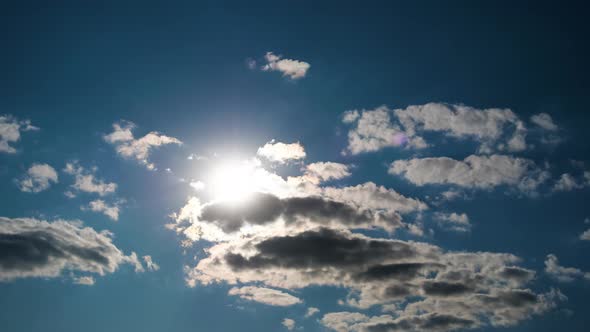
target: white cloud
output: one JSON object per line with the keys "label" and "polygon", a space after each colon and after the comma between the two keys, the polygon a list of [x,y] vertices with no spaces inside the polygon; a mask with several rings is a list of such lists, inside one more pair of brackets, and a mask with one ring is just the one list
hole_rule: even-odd
{"label": "white cloud", "polygon": [[587,230],[580,235],[580,240],[589,241],[590,241],[590,229]]}
{"label": "white cloud", "polygon": [[153,258],[149,255],[146,255],[142,257],[146,265],[148,271],[158,271],[160,268],[160,266],[151,259]]}
{"label": "white cloud", "polygon": [[276,55],[272,52],[267,52],[265,56],[266,64],[260,68],[264,71],[280,71],[283,75],[288,77],[294,80],[304,78],[306,74],[310,67],[309,63],[302,61],[290,59],[282,59],[282,56]]}
{"label": "white cloud", "polygon": [[439,213],[441,212],[435,214],[435,217],[439,220],[439,224],[443,227],[453,231],[462,232],[468,232],[471,227],[469,220],[469,218],[466,213],[458,214],[454,212],[449,214],[445,213]]}
{"label": "white cloud", "polygon": [[[97,168],[95,167],[90,170],[85,169],[76,162],[67,163],[63,171],[67,174],[73,175],[75,178],[75,182],[71,187],[78,192],[96,193],[100,196],[104,196],[115,192],[117,188],[117,184],[104,182],[103,180],[96,179],[95,174]],[[75,196],[75,193],[71,191],[65,194],[69,197]]]}
{"label": "white cloud", "polygon": [[74,277],[74,282],[75,284],[91,286],[95,284],[95,280],[94,277],[90,276],[81,276],[79,277]]}
{"label": "white cloud", "polygon": [[228,295],[238,296],[243,299],[257,302],[273,306],[291,306],[296,304],[303,303],[300,299],[287,293],[277,290],[268,288],[251,286],[247,286],[239,288],[235,287],[229,290]]}
{"label": "white cloud", "polygon": [[283,318],[282,325],[290,331],[294,329],[296,324],[294,320],[289,318],[285,318],[284,320]]}
{"label": "white cloud", "polygon": [[113,132],[103,136],[104,140],[109,143],[114,145],[118,154],[125,158],[134,159],[144,165],[151,170],[155,170],[155,165],[148,160],[148,159],[152,149],[163,145],[174,144],[182,145],[182,142],[176,138],[163,135],[157,132],[151,132],[140,138],[135,139],[132,130],[136,127],[132,122],[122,121],[122,122],[113,124]]}
{"label": "white cloud", "polygon": [[20,190],[24,192],[38,193],[47,189],[51,186],[51,183],[58,183],[58,177],[57,173],[54,168],[47,164],[33,164],[27,171],[27,173],[19,180],[17,182]]}
{"label": "white cloud", "polygon": [[533,123],[542,128],[549,131],[556,131],[559,129],[558,127],[554,122],[552,118],[549,114],[545,113],[540,113],[538,114],[532,115],[530,119]]}
{"label": "white cloud", "polygon": [[316,314],[320,312],[320,309],[315,307],[309,307],[306,312],[305,317],[308,318],[315,315]]}
{"label": "white cloud", "polygon": [[548,172],[538,168],[533,161],[523,158],[518,158],[502,155],[492,155],[488,156],[470,155],[462,161],[446,157],[420,158],[394,161],[390,166],[389,174],[401,175],[414,184],[421,186],[428,184],[449,184],[469,188],[490,189],[502,185],[514,186],[518,189],[525,192],[532,192],[549,177]]}
{"label": "white cloud", "polygon": [[320,182],[325,182],[325,181],[342,179],[351,175],[349,166],[344,164],[332,162],[317,162],[306,165],[305,170],[305,175],[306,175],[313,179],[317,179],[319,183]]}
{"label": "white cloud", "polygon": [[438,103],[428,103],[430,104],[409,106],[405,109],[398,109],[392,110],[385,106],[381,106],[373,110],[348,111],[343,114],[343,122],[355,126],[348,132],[348,145],[347,150],[352,154],[376,151],[386,147],[402,146],[419,149],[430,146],[422,137],[422,133],[435,132],[457,139],[469,138],[480,143],[479,152],[489,153],[495,150],[504,151],[521,151],[527,148],[525,139],[527,130],[523,122],[510,109],[477,109],[469,106]]}
{"label": "white cloud", "polygon": [[97,199],[92,201],[86,206],[81,207],[82,210],[90,210],[90,211],[102,213],[111,219],[117,221],[119,217],[120,208],[119,208],[118,204],[110,205],[101,199]]}
{"label": "white cloud", "polygon": [[83,226],[81,222],[60,220],[51,222],[30,218],[12,218],[0,217],[0,252],[5,254],[0,256],[0,281],[8,281],[19,278],[28,278],[33,277],[52,278],[60,276],[64,271],[92,273],[102,276],[116,271],[121,264],[128,264],[135,265],[137,261],[135,253],[127,256],[112,243],[113,234],[107,231],[98,232],[91,228]]}
{"label": "white cloud", "polygon": [[555,183],[553,187],[553,191],[570,191],[585,188],[590,182],[586,179],[577,179],[569,173],[563,173],[560,177]]}
{"label": "white cloud", "polygon": [[14,143],[19,141],[21,136],[21,132],[36,130],[39,130],[39,128],[32,125],[29,120],[19,120],[14,117],[10,115],[0,115],[0,152],[9,153],[16,153],[16,149],[9,143]]}
{"label": "white cloud", "polygon": [[287,162],[287,161],[304,159],[306,155],[304,148],[299,142],[285,144],[287,143],[277,142],[274,139],[258,149],[257,154],[259,156],[269,160],[270,161],[280,163],[282,164]]}
{"label": "white cloud", "polygon": [[576,268],[568,267],[564,267],[560,265],[557,257],[552,254],[548,254],[545,263],[545,272],[552,277],[561,282],[571,282],[579,278],[590,280],[590,273],[586,273]]}

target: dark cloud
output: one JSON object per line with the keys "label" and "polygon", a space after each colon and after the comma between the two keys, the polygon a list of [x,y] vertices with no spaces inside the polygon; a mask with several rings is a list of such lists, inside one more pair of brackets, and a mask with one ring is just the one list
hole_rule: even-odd
{"label": "dark cloud", "polygon": [[121,263],[129,263],[135,265],[137,270],[144,270],[135,254],[126,257],[112,242],[111,234],[107,232],[97,232],[89,227],[83,228],[79,222],[70,222],[62,221],[48,222],[34,219],[20,218],[12,219],[0,217],[0,281],[26,277],[57,277],[63,270],[67,270],[96,273],[101,275],[114,272]]}
{"label": "dark cloud", "polygon": [[407,317],[403,318],[394,322],[383,323],[372,325],[368,325],[365,330],[368,332],[379,332],[402,331],[449,331],[459,329],[474,327],[477,323],[475,321],[450,315],[430,314],[424,314],[426,315]]}
{"label": "dark cloud", "polygon": [[453,296],[460,295],[464,294],[473,290],[470,286],[460,283],[456,283],[436,281],[428,281],[423,284],[423,289],[425,294],[433,296]]}
{"label": "dark cloud", "polygon": [[239,203],[231,202],[215,202],[204,206],[200,216],[199,220],[215,224],[227,233],[237,232],[245,223],[260,225],[269,223],[282,216],[287,223],[294,223],[301,220],[307,220],[319,224],[327,225],[333,222],[353,227],[371,225],[376,218],[384,217],[386,214],[380,214],[366,210],[360,210],[348,204],[316,196],[279,198],[271,194],[261,193],[254,193],[247,201]]}
{"label": "dark cloud", "polygon": [[257,254],[247,258],[239,254],[228,253],[225,257],[227,262],[233,269],[256,269],[266,267],[304,268],[311,267],[343,267],[348,266],[357,267],[389,259],[407,259],[415,256],[416,252],[412,246],[400,241],[390,241],[372,240],[364,238],[351,238],[339,232],[326,228],[322,228],[316,231],[307,231],[294,236],[273,237],[256,244]]}

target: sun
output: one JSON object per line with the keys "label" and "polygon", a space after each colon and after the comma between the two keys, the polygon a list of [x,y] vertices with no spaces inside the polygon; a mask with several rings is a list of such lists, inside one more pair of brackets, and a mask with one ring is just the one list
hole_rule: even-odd
{"label": "sun", "polygon": [[253,166],[245,162],[227,162],[215,167],[210,182],[210,189],[215,200],[237,202],[246,200],[256,189],[256,184],[254,180],[254,176],[255,170]]}

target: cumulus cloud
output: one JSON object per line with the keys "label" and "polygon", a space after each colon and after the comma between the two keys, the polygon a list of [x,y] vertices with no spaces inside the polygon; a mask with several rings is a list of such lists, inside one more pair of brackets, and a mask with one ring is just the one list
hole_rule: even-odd
{"label": "cumulus cloud", "polygon": [[[385,234],[391,236],[399,227],[419,234],[421,213],[431,207],[419,199],[407,197],[392,189],[369,182],[351,186],[332,186],[323,182],[348,176],[351,168],[342,164],[317,163],[300,167],[301,175],[288,177],[286,181],[276,174],[268,172],[264,176],[277,191],[256,188],[246,199],[236,201],[217,199],[202,201],[203,196],[190,198],[186,205],[172,217],[177,222],[167,226],[187,238],[183,242],[203,239],[209,242],[196,266],[185,266],[185,281],[190,287],[220,283],[232,285],[230,293],[250,299],[265,293],[265,301],[283,299],[283,294],[311,287],[329,286],[346,290],[346,294],[338,303],[352,308],[369,309],[378,306],[396,314],[371,317],[361,313],[347,312],[334,319],[334,313],[327,313],[322,321],[326,327],[339,331],[415,331],[422,330],[449,331],[454,329],[512,325],[553,308],[566,298],[558,291],[535,291],[529,288],[535,272],[519,265],[520,258],[506,253],[450,251],[429,243],[376,237]],[[530,171],[538,169],[527,161],[496,160],[494,156],[485,156],[488,160],[481,162],[492,168],[498,164],[524,163],[523,170],[515,176],[509,171],[497,170],[480,184],[478,179],[462,180],[464,184],[476,188],[490,188],[502,184],[515,184],[527,189],[531,187]],[[434,212],[434,216],[444,227],[468,230],[470,225],[467,214]],[[478,171],[466,176],[474,178],[491,171],[481,170],[465,161],[454,161],[466,164]],[[358,232],[358,229],[383,230],[387,232]],[[408,223],[405,219],[415,216],[417,223]]]}
{"label": "cumulus cloud", "polygon": [[291,306],[302,302],[299,298],[284,292],[277,290],[263,287],[245,286],[240,288],[236,287],[231,288],[228,293],[229,295],[238,296],[244,300],[253,301],[272,306]]}
{"label": "cumulus cloud", "polygon": [[0,217],[0,281],[9,281],[14,279],[35,277],[50,278],[58,277],[65,271],[85,273],[92,273],[102,276],[116,271],[121,264],[140,264],[135,253],[127,256],[112,243],[112,233],[105,231],[98,232],[91,228],[83,226],[81,222],[60,220],[51,222],[30,218],[12,218]]}
{"label": "cumulus cloud", "polygon": [[455,105],[440,103],[428,103],[430,104],[409,106],[405,109],[398,109],[392,110],[385,106],[381,106],[373,110],[354,110],[345,112],[343,116],[343,122],[353,126],[348,135],[348,144],[347,151],[352,154],[376,151],[387,147],[402,146],[418,149],[427,147],[431,145],[424,140],[423,133],[433,132],[457,139],[470,139],[480,143],[478,151],[484,153],[490,153],[494,151],[521,151],[527,149],[526,138],[527,131],[523,122],[511,110],[494,108],[488,109],[479,109],[463,105]]}
{"label": "cumulus cloud", "polygon": [[306,62],[292,59],[283,59],[281,55],[276,55],[272,52],[267,52],[264,58],[266,62],[266,64],[260,68],[264,71],[277,71],[281,72],[283,76],[286,76],[294,80],[300,79],[305,77],[307,72],[310,68],[310,64]]}
{"label": "cumulus cloud", "polygon": [[107,203],[101,199],[97,199],[92,201],[86,206],[82,206],[81,209],[96,212],[102,213],[111,219],[115,221],[119,220],[119,208],[118,204],[111,205]]}
{"label": "cumulus cloud", "polygon": [[440,225],[444,228],[455,231],[460,232],[467,232],[471,229],[471,225],[469,221],[469,217],[465,213],[459,214],[454,212],[452,213],[439,213],[441,212],[435,214],[435,216],[438,220]]}
{"label": "cumulus cloud", "polygon": [[286,329],[290,331],[294,329],[296,324],[294,320],[289,318],[285,318],[284,320],[283,318],[282,324]]}
{"label": "cumulus cloud", "polygon": [[45,190],[49,188],[52,183],[58,183],[58,175],[54,168],[47,164],[33,164],[27,171],[25,175],[16,181],[20,190],[24,192],[37,193]]}
{"label": "cumulus cloud", "polygon": [[340,179],[345,178],[351,175],[350,170],[350,166],[344,164],[332,162],[317,162],[306,165],[305,170],[305,175],[312,181],[317,183]]}
{"label": "cumulus cloud", "polygon": [[422,158],[395,161],[390,165],[389,173],[395,175],[401,175],[414,184],[421,186],[428,184],[449,184],[467,188],[490,189],[502,185],[512,186],[524,192],[531,192],[548,179],[550,173],[537,167],[533,161],[523,158],[519,158],[503,155],[471,155],[461,161],[446,157]]}
{"label": "cumulus cloud", "polygon": [[533,115],[532,115],[530,119],[534,124],[542,128],[543,129],[550,131],[556,131],[559,129],[558,127],[554,122],[552,118],[549,114],[545,113],[541,113]]}
{"label": "cumulus cloud", "polygon": [[306,312],[305,317],[308,318],[315,315],[316,314],[320,312],[320,309],[315,307],[309,307]]}
{"label": "cumulus cloud", "polygon": [[590,185],[590,172],[584,172],[584,178],[577,178],[572,175],[568,173],[563,173],[555,183],[553,187],[553,191],[563,191],[565,192],[584,188]]}
{"label": "cumulus cloud", "polygon": [[96,178],[95,175],[97,168],[95,167],[89,170],[85,169],[76,162],[66,163],[66,166],[63,171],[67,174],[74,176],[75,180],[74,184],[71,185],[72,191],[65,194],[71,197],[75,196],[75,192],[79,192],[94,193],[103,196],[114,193],[117,188],[117,183],[108,183]]}
{"label": "cumulus cloud", "polygon": [[90,276],[81,276],[79,277],[74,277],[73,281],[74,281],[75,284],[90,286],[94,285],[95,284],[95,280],[94,277]]}
{"label": "cumulus cloud", "polygon": [[257,155],[266,159],[270,161],[279,163],[283,164],[289,161],[294,160],[300,160],[305,158],[306,154],[303,146],[299,142],[293,143],[287,143],[277,142],[273,140],[260,147],[257,152]]}
{"label": "cumulus cloud", "polygon": [[113,124],[113,132],[102,137],[108,143],[114,145],[117,153],[124,158],[133,159],[146,166],[148,169],[153,170],[157,167],[154,164],[148,160],[152,149],[165,145],[174,144],[179,145],[183,143],[177,138],[166,136],[154,131],[147,134],[141,138],[135,139],[132,131],[135,127],[134,123],[125,121]]}
{"label": "cumulus cloud", "polygon": [[[333,286],[344,287],[350,291],[345,303],[350,306],[362,308],[393,303],[407,302],[402,311],[411,322],[417,318],[442,315],[470,321],[469,327],[485,325],[488,319],[495,325],[510,325],[553,307],[563,297],[551,293],[537,294],[523,287],[534,277],[534,272],[514,265],[520,259],[510,254],[445,252],[441,248],[425,243],[385,239],[377,239],[342,231],[321,228],[292,235],[254,236],[231,242],[217,244],[207,250],[209,256],[199,262],[195,268],[187,271],[187,281],[197,283],[227,282],[231,284],[256,282],[272,287],[295,289],[313,286]],[[406,325],[405,330],[415,330],[421,324]]]}
{"label": "cumulus cloud", "polygon": [[560,265],[557,257],[553,254],[548,254],[545,263],[545,272],[552,277],[557,280],[561,282],[572,282],[579,278],[590,280],[590,273],[584,272],[579,269],[570,267],[564,267]]}
{"label": "cumulus cloud", "polygon": [[153,258],[149,255],[146,255],[142,257],[146,265],[147,270],[150,271],[158,271],[160,268],[160,266],[151,259]]}
{"label": "cumulus cloud", "polygon": [[0,115],[0,152],[9,153],[16,153],[16,149],[10,144],[15,143],[19,141],[21,137],[21,132],[31,131],[35,130],[39,130],[39,128],[32,125],[31,124],[30,120],[20,120],[10,115]]}

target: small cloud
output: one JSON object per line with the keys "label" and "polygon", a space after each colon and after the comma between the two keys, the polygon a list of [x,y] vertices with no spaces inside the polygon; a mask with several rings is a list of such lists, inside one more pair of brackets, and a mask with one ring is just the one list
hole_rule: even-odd
{"label": "small cloud", "polygon": [[560,282],[572,282],[577,279],[582,278],[590,280],[590,273],[583,272],[579,269],[571,267],[565,267],[560,265],[557,257],[552,254],[548,254],[545,263],[545,272],[549,275],[555,279]]}
{"label": "small cloud", "polygon": [[121,122],[113,124],[113,132],[102,137],[108,143],[114,145],[117,153],[124,158],[133,159],[144,165],[150,170],[155,170],[155,165],[148,160],[148,159],[152,149],[165,145],[172,144],[183,144],[180,140],[174,137],[166,136],[154,131],[149,133],[142,137],[137,139],[134,138],[132,131],[135,127],[134,123],[126,121],[121,121]]}
{"label": "small cloud", "polygon": [[545,113],[540,113],[534,115],[530,117],[531,122],[544,129],[550,131],[556,131],[560,128],[554,123],[552,118],[549,114]]}
{"label": "small cloud", "polygon": [[295,322],[294,320],[289,318],[285,318],[282,322],[282,324],[286,329],[290,331],[294,329],[295,327]]}
{"label": "small cloud", "polygon": [[306,312],[305,317],[308,318],[320,312],[320,310],[318,308],[314,307],[309,307]]}
{"label": "small cloud", "polygon": [[45,190],[49,188],[52,183],[58,183],[58,177],[57,173],[54,168],[47,164],[33,164],[27,171],[25,175],[19,180],[17,182],[19,189],[24,192],[37,193]]}
{"label": "small cloud", "polygon": [[280,71],[283,75],[288,77],[294,80],[304,78],[306,74],[310,67],[310,64],[306,62],[292,59],[283,59],[281,55],[276,55],[272,52],[267,52],[264,58],[266,62],[266,64],[260,68],[264,71]]}
{"label": "small cloud", "polygon": [[91,286],[95,284],[95,280],[94,277],[90,276],[83,276],[79,277],[75,277],[74,279],[74,282],[75,284]]}
{"label": "small cloud", "polygon": [[194,190],[199,191],[203,191],[201,190],[205,189],[205,183],[201,181],[193,181],[189,183],[191,184],[190,185]]}
{"label": "small cloud", "polygon": [[95,193],[102,197],[108,194],[113,194],[117,188],[117,183],[108,183],[96,178],[95,174],[98,169],[94,167],[89,170],[85,169],[76,162],[72,162],[67,164],[63,171],[67,174],[73,175],[75,178],[75,182],[71,186],[74,190],[65,192],[67,197],[71,198],[75,196],[75,192]]}
{"label": "small cloud", "polygon": [[157,271],[161,268],[160,267],[157,263],[153,262],[152,258],[150,255],[146,255],[142,257],[146,265],[148,271]]}
{"label": "small cloud", "polygon": [[258,149],[257,155],[266,159],[270,161],[279,163],[283,164],[289,161],[294,160],[298,160],[306,158],[306,153],[303,146],[299,142],[286,144],[287,143],[277,142],[274,140],[272,140],[263,146]]}
{"label": "small cloud", "polygon": [[435,218],[437,218],[441,227],[454,231],[461,232],[466,232],[470,231],[471,227],[470,223],[469,218],[466,213],[458,214],[454,212],[449,214],[445,213],[439,213],[441,212],[435,214]]}
{"label": "small cloud", "polygon": [[115,205],[110,205],[101,199],[97,199],[92,201],[86,206],[81,206],[81,210],[85,211],[89,210],[90,211],[102,213],[114,221],[118,221],[120,209],[118,203],[114,204]]}
{"label": "small cloud", "polygon": [[0,152],[9,153],[16,153],[16,149],[9,143],[14,143],[19,141],[21,136],[21,132],[39,130],[39,128],[32,125],[31,124],[30,120],[20,120],[10,115],[0,115]]}
{"label": "small cloud", "polygon": [[272,306],[289,306],[301,303],[301,299],[284,292],[278,290],[262,287],[247,286],[239,288],[235,287],[228,292],[229,295],[239,296],[242,299],[261,303]]}

